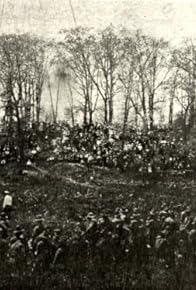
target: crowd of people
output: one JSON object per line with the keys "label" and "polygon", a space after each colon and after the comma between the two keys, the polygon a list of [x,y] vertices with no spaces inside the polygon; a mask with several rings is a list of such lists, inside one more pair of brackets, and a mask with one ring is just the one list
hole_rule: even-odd
{"label": "crowd of people", "polygon": [[[94,165],[118,168],[123,171],[128,170],[140,174],[150,174],[162,172],[166,170],[175,170],[179,171],[188,170],[192,170],[195,166],[194,161],[196,154],[194,146],[188,148],[182,138],[176,138],[166,129],[157,129],[152,132],[147,132],[131,128],[125,133],[120,132],[123,130],[101,124],[87,124],[71,126],[65,122],[61,124],[45,124],[41,128],[35,132],[32,128],[28,133],[26,137],[25,154],[28,164],[42,160],[48,161],[59,160],[82,163],[88,166]],[[0,164],[4,165],[10,161],[17,160],[17,146],[10,146],[9,142],[4,142],[0,147]]]}
{"label": "crowd of people", "polygon": [[6,190],[2,211],[0,217],[0,273],[16,273],[21,276],[24,271],[28,271],[35,275],[44,273],[46,271],[52,271],[52,275],[55,271],[70,275],[71,271],[75,271],[82,274],[89,265],[99,269],[99,274],[104,276],[107,272],[123,265],[123,270],[132,280],[134,276],[143,271],[148,279],[153,279],[153,270],[157,267],[173,273],[180,285],[186,282],[184,279],[188,272],[194,272],[196,264],[196,215],[190,204],[186,202],[182,203],[175,201],[162,201],[159,206],[146,209],[145,198],[139,197],[131,202],[131,207],[127,208],[123,207],[117,208],[112,213],[99,213],[89,212],[84,216],[78,216],[77,220],[68,220],[62,225],[50,226],[47,220],[41,214],[37,215],[34,221],[24,227],[22,224],[14,226],[12,212],[13,201],[10,197],[10,193]]}
{"label": "crowd of people", "polygon": [[[51,225],[44,213],[36,216],[35,220],[27,223],[16,224],[13,196],[9,191],[5,191],[0,220],[0,273],[8,282],[10,277],[21,277],[24,273],[31,274],[35,279],[46,272],[50,272],[51,278],[56,272],[68,277],[73,276],[79,273],[84,281],[87,274],[92,267],[103,280],[108,272],[118,273],[117,277],[126,274],[126,281],[132,285],[138,278],[141,272],[145,277],[145,281],[154,281],[156,269],[162,272],[161,276],[172,273],[177,284],[176,289],[183,289],[187,279],[190,275],[195,276],[196,256],[196,212],[190,200],[175,198],[159,199],[158,204],[149,206],[147,196],[129,197],[128,206],[109,209],[110,211],[95,211],[69,218],[65,212],[65,221]],[[36,163],[40,160],[74,162],[83,164],[89,167],[96,165],[103,167],[114,167],[124,171],[128,170],[142,175],[145,179],[150,175],[168,170],[184,171],[194,169],[195,150],[185,146],[181,138],[176,139],[164,130],[158,130],[152,133],[132,130],[123,134],[119,131],[107,126],[95,124],[70,127],[67,123],[56,130],[54,126],[45,128],[37,134],[32,131],[28,136],[26,150],[27,164]],[[17,147],[14,152],[8,144],[1,146],[1,166],[17,157]]]}
{"label": "crowd of people", "polygon": [[71,127],[63,132],[63,137],[56,140],[54,140],[54,145],[53,158],[62,158],[74,162],[79,162],[89,166],[93,164],[101,166],[113,167],[118,168],[123,171],[128,170],[142,174],[149,174],[161,172],[168,169],[179,170],[189,170],[193,168],[193,163],[195,156],[195,148],[188,149],[187,144],[184,143],[182,138],[175,139],[167,130],[156,130],[152,132],[145,132],[131,129],[126,134],[122,134],[119,130],[107,126],[96,124],[92,125],[86,125]]}

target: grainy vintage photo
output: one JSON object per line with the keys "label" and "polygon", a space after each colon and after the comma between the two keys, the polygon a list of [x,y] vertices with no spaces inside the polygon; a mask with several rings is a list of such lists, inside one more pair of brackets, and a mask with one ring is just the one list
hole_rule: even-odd
{"label": "grainy vintage photo", "polygon": [[0,0],[0,290],[59,290],[63,289],[100,290],[110,289],[143,290],[196,290],[196,0],[5,0]]}

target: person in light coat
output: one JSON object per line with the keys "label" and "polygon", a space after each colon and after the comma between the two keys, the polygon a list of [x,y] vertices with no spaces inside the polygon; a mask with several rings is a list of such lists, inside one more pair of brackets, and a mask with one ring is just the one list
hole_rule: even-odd
{"label": "person in light coat", "polygon": [[11,219],[11,213],[13,209],[13,198],[12,194],[8,191],[4,191],[4,196],[5,194],[3,201],[2,209],[5,214],[7,215],[8,219]]}

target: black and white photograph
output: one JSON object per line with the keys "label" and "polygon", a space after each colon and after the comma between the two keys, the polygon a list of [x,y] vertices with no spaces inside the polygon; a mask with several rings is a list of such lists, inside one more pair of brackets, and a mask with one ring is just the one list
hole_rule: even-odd
{"label": "black and white photograph", "polygon": [[196,290],[196,0],[0,0],[0,290]]}

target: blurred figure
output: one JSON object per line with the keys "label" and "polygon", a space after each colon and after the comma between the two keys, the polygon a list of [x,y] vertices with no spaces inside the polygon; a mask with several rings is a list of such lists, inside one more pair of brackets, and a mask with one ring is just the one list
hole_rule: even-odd
{"label": "blurred figure", "polygon": [[13,199],[12,195],[9,191],[5,190],[7,191],[4,191],[4,195],[6,196],[4,196],[2,208],[5,213],[8,217],[8,219],[11,219],[11,213],[13,210]]}

